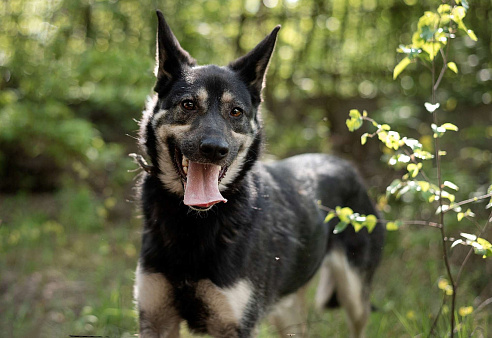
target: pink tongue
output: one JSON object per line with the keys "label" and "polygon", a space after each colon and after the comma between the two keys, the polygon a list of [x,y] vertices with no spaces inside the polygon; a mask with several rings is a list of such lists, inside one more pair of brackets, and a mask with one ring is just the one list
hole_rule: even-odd
{"label": "pink tongue", "polygon": [[208,207],[220,202],[228,202],[220,193],[218,187],[218,179],[220,170],[220,166],[211,164],[202,164],[190,161],[189,162],[187,176],[187,180],[185,185],[184,202],[185,205],[202,207]]}

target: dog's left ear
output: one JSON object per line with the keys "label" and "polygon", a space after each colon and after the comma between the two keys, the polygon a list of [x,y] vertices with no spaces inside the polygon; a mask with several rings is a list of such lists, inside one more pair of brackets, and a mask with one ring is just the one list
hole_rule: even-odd
{"label": "dog's left ear", "polygon": [[277,25],[270,34],[266,37],[252,50],[247,54],[237,59],[229,64],[228,67],[239,74],[242,80],[247,84],[252,96],[253,103],[259,104],[261,100],[261,91],[264,85],[265,77],[269,62],[274,49],[278,32],[281,26]]}

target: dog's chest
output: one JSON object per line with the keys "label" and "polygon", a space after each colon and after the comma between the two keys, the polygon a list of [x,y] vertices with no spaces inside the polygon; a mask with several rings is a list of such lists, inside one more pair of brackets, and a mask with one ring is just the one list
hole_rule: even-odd
{"label": "dog's chest", "polygon": [[242,319],[246,312],[248,304],[251,300],[252,293],[252,285],[248,280],[243,279],[238,281],[228,288],[223,288],[219,287],[209,280],[201,280],[197,282],[181,286],[175,286],[173,289],[175,304],[178,312],[183,319],[187,321],[188,325],[193,331],[207,333],[215,335],[235,337],[241,324]]}

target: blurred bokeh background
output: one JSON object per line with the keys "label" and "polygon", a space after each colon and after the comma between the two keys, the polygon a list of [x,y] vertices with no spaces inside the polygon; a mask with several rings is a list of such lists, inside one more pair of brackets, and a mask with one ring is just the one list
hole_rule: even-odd
{"label": "blurred bokeh background", "polygon": [[[349,133],[344,123],[350,108],[366,109],[375,120],[387,123],[404,135],[418,137],[426,149],[432,150],[431,118],[422,105],[431,98],[431,74],[425,67],[412,65],[395,81],[391,72],[398,61],[397,46],[411,43],[411,35],[423,11],[439,6],[440,1],[394,0],[204,0],[200,1],[100,0],[5,0],[0,2],[0,325],[2,337],[60,337],[72,334],[96,334],[114,336],[131,336],[138,331],[132,301],[132,286],[138,253],[141,222],[133,188],[138,171],[127,153],[139,152],[135,140],[137,125],[147,96],[152,94],[156,22],[155,9],[160,8],[184,48],[202,64],[225,64],[253,48],[277,23],[282,25],[264,93],[263,111],[267,134],[267,155],[276,159],[303,152],[330,152],[351,160],[360,170],[374,199],[388,218],[430,219],[433,213],[417,196],[405,195],[403,201],[386,200],[384,188],[403,173],[388,169],[383,160],[390,155],[374,140],[361,147],[359,133]],[[448,72],[436,95],[442,107],[442,120],[460,126],[459,135],[443,137],[445,178],[461,186],[458,196],[462,200],[485,192],[492,178],[492,4],[490,0],[471,0],[465,24],[477,34],[478,42],[460,36],[453,40],[449,58],[458,65],[459,74]],[[431,229],[409,227],[388,235],[385,259],[375,281],[374,303],[379,307],[369,327],[369,336],[394,337],[412,336],[429,329],[442,298],[436,282],[443,273],[438,234]],[[475,306],[492,296],[492,265],[474,256],[465,271],[457,305]],[[310,336],[344,337],[347,333],[342,312],[309,313]],[[483,332],[492,335],[491,306],[464,319]],[[475,231],[475,224],[458,224],[454,218],[448,220],[450,235],[457,236],[464,230]],[[452,252],[453,269],[458,269],[466,250],[458,248]],[[479,221],[488,218],[482,206],[474,210]],[[274,329],[265,324],[261,336],[269,337]]]}

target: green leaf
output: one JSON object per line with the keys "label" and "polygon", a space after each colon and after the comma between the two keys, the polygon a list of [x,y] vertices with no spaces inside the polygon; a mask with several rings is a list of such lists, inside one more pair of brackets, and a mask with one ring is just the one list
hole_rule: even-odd
{"label": "green leaf", "polygon": [[411,148],[411,149],[415,151],[417,149],[422,149],[422,145],[418,140],[411,138],[404,137],[403,139],[402,139],[405,144],[406,145]]}
{"label": "green leaf", "polygon": [[363,133],[365,134],[361,135],[361,145],[364,145],[367,141],[367,137],[370,135],[367,133]]}
{"label": "green leaf", "polygon": [[459,22],[466,16],[466,11],[464,7],[462,6],[456,6],[452,9],[453,21],[454,21],[458,23]]}
{"label": "green leaf", "polygon": [[349,113],[350,119],[346,119],[346,124],[349,130],[353,132],[361,127],[363,123],[363,121],[362,117],[360,113],[357,109],[351,109]]}
{"label": "green leaf", "polygon": [[438,7],[437,12],[440,14],[449,13],[451,10],[451,6],[448,4],[442,4]]}
{"label": "green leaf", "polygon": [[399,75],[411,62],[410,58],[408,57],[406,57],[400,61],[395,67],[393,73],[393,79],[395,80]]}
{"label": "green leaf", "polygon": [[453,124],[449,123],[444,123],[444,124],[440,126],[442,127],[441,128],[447,129],[445,130],[457,131],[459,130],[457,126]]}
{"label": "green leaf", "polygon": [[361,118],[361,112],[360,114],[359,110],[355,109],[351,109],[349,112],[349,116],[356,119]]}
{"label": "green leaf", "polygon": [[421,189],[421,191],[425,192],[429,191],[430,187],[430,184],[428,182],[424,181],[418,181],[418,184]]}
{"label": "green leaf", "polygon": [[464,233],[460,233],[460,236],[464,237],[466,239],[471,241],[475,241],[477,238],[477,236],[472,234]]}
{"label": "green leaf", "polygon": [[455,184],[449,181],[444,181],[443,186],[447,187],[456,191],[460,190],[459,189],[459,187]]}
{"label": "green leaf", "polygon": [[389,231],[395,231],[399,229],[403,223],[400,221],[390,221],[392,222],[387,222],[386,226],[386,230]]}
{"label": "green leaf", "polygon": [[447,65],[447,67],[455,73],[456,73],[457,75],[458,71],[457,65],[453,62],[448,62]]}
{"label": "green leaf", "polygon": [[423,150],[418,149],[414,151],[415,158],[416,157],[420,159],[425,160],[435,158],[433,157],[435,156],[428,152]]}
{"label": "green leaf", "polygon": [[402,186],[402,181],[399,179],[394,179],[391,184],[386,189],[388,194],[395,194]]}
{"label": "green leaf", "polygon": [[340,221],[335,227],[333,231],[334,234],[337,234],[345,230],[349,223],[350,222],[346,222]]}
{"label": "green leaf", "polygon": [[366,216],[366,219],[364,223],[367,228],[369,233],[371,233],[375,227],[377,223],[377,219],[375,215],[374,215],[371,214]]}
{"label": "green leaf", "polygon": [[476,35],[475,34],[473,30],[468,29],[467,31],[466,31],[468,35],[473,41],[477,41],[478,40]]}
{"label": "green leaf", "polygon": [[351,208],[347,207],[342,208],[338,207],[337,208],[336,212],[337,214],[337,215],[342,222],[350,222],[350,216],[352,216],[354,212],[353,211]]}
{"label": "green leaf", "polygon": [[330,211],[326,216],[324,222],[325,223],[327,223],[336,216],[336,215],[335,211]]}
{"label": "green leaf", "polygon": [[417,176],[419,172],[422,167],[422,163],[414,164],[416,163],[411,163],[407,165],[407,170],[413,178]]}

